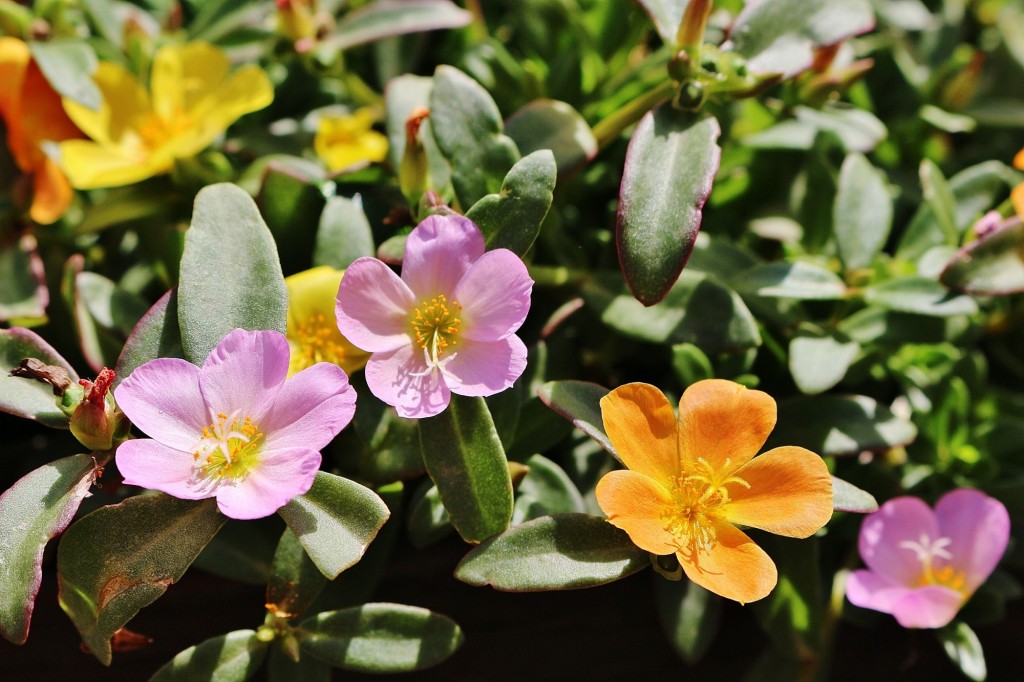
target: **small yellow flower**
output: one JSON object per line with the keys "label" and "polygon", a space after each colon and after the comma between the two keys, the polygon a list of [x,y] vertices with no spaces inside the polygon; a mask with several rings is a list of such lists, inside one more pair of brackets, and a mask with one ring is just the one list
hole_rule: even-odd
{"label": "small yellow flower", "polygon": [[74,187],[85,189],[126,185],[170,171],[176,158],[188,158],[200,152],[242,115],[266,107],[273,99],[272,85],[264,72],[256,65],[246,65],[229,74],[230,62],[222,51],[206,42],[164,46],[155,54],[149,92],[123,66],[110,62],[101,62],[94,76],[104,101],[97,112],[65,98],[64,107],[70,117],[92,139],[61,143],[62,165]]}
{"label": "small yellow flower", "polygon": [[766,597],[777,584],[777,571],[770,557],[735,525],[749,526],[790,537],[807,538],[829,521],[833,507],[832,479],[822,458],[810,451],[794,446],[778,447],[755,458],[776,423],[776,403],[769,395],[726,380],[705,380],[688,387],[680,401],[678,419],[665,396],[656,387],[638,382],[618,387],[600,401],[606,433],[628,469],[610,472],[600,480],[596,489],[597,502],[612,524],[624,530],[638,547],[657,555],[675,554],[689,580],[724,597],[745,603]]}
{"label": "small yellow flower", "polygon": [[[1016,213],[1020,218],[1024,219],[1024,183],[1021,183],[1012,190],[1011,197],[1014,208]],[[1024,149],[1021,149],[1014,158],[1013,163],[1014,167],[1020,170],[1024,170]]]}
{"label": "small yellow flower", "polygon": [[332,173],[357,165],[382,161],[386,157],[388,149],[388,141],[386,136],[372,129],[375,117],[373,112],[368,106],[357,110],[354,114],[346,116],[326,115],[320,118],[314,141],[314,147],[318,155]]}
{"label": "small yellow flower", "polygon": [[28,45],[19,39],[0,36],[0,114],[7,131],[7,144],[20,171],[32,175],[33,199],[29,212],[31,219],[40,224],[53,223],[66,211],[72,199],[73,191],[58,165],[41,150],[44,141],[60,141],[81,136],[81,133],[69,119],[62,108],[60,96],[54,91],[32,58]]}
{"label": "small yellow flower", "polygon": [[335,303],[343,272],[327,266],[321,266],[287,277],[285,281],[289,292],[289,304],[287,318],[287,336],[291,351],[289,377],[319,362],[328,362],[338,365],[349,374],[363,368],[370,355],[354,346],[339,331],[335,315]]}

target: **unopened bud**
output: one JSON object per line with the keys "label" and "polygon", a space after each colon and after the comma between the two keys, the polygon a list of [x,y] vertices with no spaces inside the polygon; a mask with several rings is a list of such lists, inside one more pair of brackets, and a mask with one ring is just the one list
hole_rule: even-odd
{"label": "unopened bud", "polygon": [[66,390],[60,403],[61,409],[70,416],[70,431],[84,445],[93,450],[108,450],[113,446],[115,437],[123,436],[127,423],[122,414],[115,404],[109,390],[115,377],[114,371],[104,367],[94,381],[80,380],[79,387],[71,386]]}
{"label": "unopened bud", "polygon": [[411,204],[415,203],[429,186],[429,166],[425,149],[419,137],[419,131],[423,123],[429,116],[429,109],[421,106],[413,109],[407,118],[405,123],[406,143],[399,170],[399,183],[403,193]]}

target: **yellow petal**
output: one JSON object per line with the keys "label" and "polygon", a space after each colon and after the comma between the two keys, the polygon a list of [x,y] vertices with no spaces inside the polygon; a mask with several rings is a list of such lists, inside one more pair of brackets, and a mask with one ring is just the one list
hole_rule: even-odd
{"label": "yellow petal", "polygon": [[30,211],[30,218],[37,223],[45,225],[53,223],[65,213],[73,198],[73,192],[67,179],[57,164],[47,157],[37,169],[33,177],[33,201]]}
{"label": "yellow petal", "polygon": [[70,140],[60,144],[61,156],[61,164],[72,186],[81,189],[91,189],[132,184],[169,170],[172,164],[168,157],[155,155],[138,156],[125,147],[113,145],[103,145],[83,140]]}
{"label": "yellow petal", "polygon": [[624,464],[631,470],[646,475],[659,482],[668,482],[679,473],[679,457],[677,448],[676,421],[672,407],[662,392],[654,386],[644,383],[630,383],[615,389],[600,400],[604,428]]}
{"label": "yellow petal", "polygon": [[289,292],[289,302],[287,320],[287,335],[291,351],[289,376],[319,362],[330,362],[338,365],[349,374],[365,366],[370,354],[354,346],[342,335],[337,326],[335,314],[335,303],[343,272],[327,266],[321,266],[287,277],[285,281]]}
{"label": "yellow petal", "polygon": [[1014,188],[1011,193],[1011,198],[1016,214],[1024,220],[1024,182]]}
{"label": "yellow petal", "polygon": [[730,486],[730,500],[722,509],[723,518],[733,523],[758,528],[784,536],[802,538],[810,536],[827,523],[831,517],[833,509],[833,493],[831,476],[822,458],[810,451],[794,446],[786,446],[773,449],[755,458],[734,474],[750,484],[750,489],[737,485]]}
{"label": "yellow petal", "polygon": [[753,458],[763,445],[776,422],[776,404],[773,398],[764,392],[749,389],[732,381],[713,379],[698,382],[687,388],[679,403],[679,449],[688,469],[700,457],[716,472],[727,475]]}
{"label": "yellow petal", "polygon": [[631,471],[617,470],[607,474],[597,483],[596,498],[599,506],[608,517],[608,521],[628,534],[635,545],[647,551],[660,555],[671,554],[677,550],[673,536],[666,530],[663,519],[671,511],[673,502],[669,492],[651,478]]}
{"label": "yellow petal", "polygon": [[174,140],[174,156],[187,157],[196,154],[207,146],[241,116],[268,106],[273,100],[273,87],[265,73],[256,65],[247,65],[234,72],[212,92],[191,104],[184,114],[189,124]]}
{"label": "yellow petal", "polygon": [[689,555],[677,553],[677,557],[688,578],[695,583],[723,597],[743,603],[753,602],[767,596],[777,583],[777,570],[771,558],[745,534],[727,522],[719,521],[714,524],[718,543],[709,551],[700,553],[694,562]]}
{"label": "yellow petal", "polygon": [[159,50],[154,59],[150,83],[154,112],[164,121],[173,121],[185,112],[193,110],[199,102],[210,96],[216,97],[230,69],[230,63],[224,52],[208,43],[198,41],[185,44],[167,45]]}
{"label": "yellow petal", "polygon": [[379,162],[387,156],[388,141],[385,135],[373,130],[361,132],[358,137],[350,141],[332,142],[323,138],[318,134],[314,141],[314,145],[318,155],[332,173],[361,164]]}
{"label": "yellow petal", "polygon": [[93,78],[104,99],[98,111],[68,99],[63,100],[65,110],[74,123],[87,135],[100,144],[118,144],[125,135],[136,136],[136,132],[152,114],[148,95],[133,75],[120,65],[110,62],[100,62]]}

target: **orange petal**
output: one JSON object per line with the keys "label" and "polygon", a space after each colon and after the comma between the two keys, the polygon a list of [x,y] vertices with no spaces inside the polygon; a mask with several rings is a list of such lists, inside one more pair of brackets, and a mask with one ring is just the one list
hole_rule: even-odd
{"label": "orange petal", "polygon": [[716,472],[726,475],[752,459],[763,445],[776,422],[776,405],[774,399],[764,392],[749,389],[735,382],[717,379],[698,381],[687,389],[680,400],[679,419],[679,448],[689,467],[699,458],[703,458]]}
{"label": "orange petal", "polygon": [[718,520],[714,525],[717,533],[717,544],[709,551],[700,553],[695,562],[680,552],[677,556],[684,571],[690,580],[710,591],[743,604],[761,599],[768,595],[777,583],[777,570],[771,558],[745,534],[730,524]]}
{"label": "orange petal", "polygon": [[53,223],[62,216],[72,202],[73,192],[67,179],[57,164],[50,159],[46,158],[36,171],[33,177],[34,192],[33,201],[30,211],[30,217],[37,223],[45,225]]}
{"label": "orange petal", "polygon": [[31,55],[28,45],[21,40],[11,37],[0,37],[0,83],[5,84],[0,90],[0,116],[10,120],[18,108],[21,97],[22,85],[25,73],[31,59]]}
{"label": "orange petal", "polygon": [[608,521],[628,534],[633,543],[642,549],[660,555],[672,554],[677,549],[672,535],[665,530],[663,518],[671,510],[673,502],[669,493],[655,481],[643,475],[631,471],[620,470],[607,473],[598,483],[596,490],[597,503],[608,517]]}
{"label": "orange petal", "polygon": [[614,389],[600,401],[605,430],[623,462],[630,470],[644,474],[658,481],[671,480],[679,471],[679,460],[676,432],[676,417],[671,405],[661,391],[652,385],[641,383],[630,383]]}
{"label": "orange petal", "polygon": [[1021,149],[1015,156],[1013,160],[1013,166],[1020,170],[1024,170],[1024,149]]}
{"label": "orange petal", "polygon": [[1011,198],[1016,214],[1024,220],[1024,182],[1014,188],[1011,193]]}
{"label": "orange petal", "polygon": [[723,518],[732,523],[758,528],[784,536],[802,538],[810,536],[830,520],[833,509],[833,492],[831,476],[822,458],[808,450],[793,446],[786,446],[773,449],[756,458],[734,473],[750,485],[749,489],[739,485],[729,485],[730,501],[722,508]]}

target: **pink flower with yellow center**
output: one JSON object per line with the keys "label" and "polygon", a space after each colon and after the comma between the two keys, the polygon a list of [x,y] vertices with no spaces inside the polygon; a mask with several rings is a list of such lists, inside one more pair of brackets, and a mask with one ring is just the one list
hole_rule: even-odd
{"label": "pink flower with yellow center", "polygon": [[853,572],[846,585],[847,597],[853,605],[892,614],[902,626],[910,628],[940,628],[951,622],[959,610],[996,567],[1008,544],[1010,528],[1009,515],[1002,503],[976,490],[958,489],[944,495],[932,510],[922,500],[912,497],[901,497],[890,500],[863,521],[859,538],[860,555],[869,568]]}
{"label": "pink flower with yellow center", "polygon": [[767,597],[778,581],[774,561],[736,525],[757,528],[788,537],[804,538],[813,534],[829,521],[833,508],[832,479],[821,456],[796,446],[779,447],[755,457],[776,423],[776,403],[769,395],[727,380],[706,380],[690,385],[680,400],[678,418],[663,393],[650,384],[630,383],[612,391],[600,401],[605,431],[627,469],[610,472],[598,482],[595,498],[611,524],[625,531],[636,546],[657,555],[675,555],[689,580],[721,596],[744,603]]}
{"label": "pink flower with yellow center", "polygon": [[511,387],[526,368],[527,349],[515,334],[528,313],[533,282],[520,258],[506,248],[485,252],[484,239],[476,225],[465,217],[454,215],[427,217],[407,238],[401,278],[377,258],[359,258],[347,268],[338,292],[336,312],[339,329],[353,344],[372,353],[364,372],[372,394],[396,408],[399,415],[414,418],[429,417],[444,411],[453,393],[466,396],[489,396]]}
{"label": "pink flower with yellow center", "polygon": [[316,364],[287,379],[290,356],[288,342],[280,332],[233,330],[218,344],[201,367],[177,358],[160,358],[141,365],[114,390],[115,399],[126,416],[151,438],[130,440],[119,445],[115,461],[127,484],[154,489],[184,499],[216,498],[220,511],[231,518],[248,519],[268,516],[310,488],[321,462],[320,451],[353,419],[356,397],[342,368],[328,363]]}

